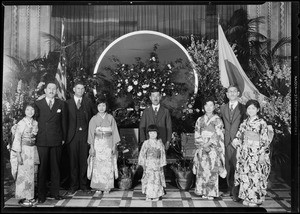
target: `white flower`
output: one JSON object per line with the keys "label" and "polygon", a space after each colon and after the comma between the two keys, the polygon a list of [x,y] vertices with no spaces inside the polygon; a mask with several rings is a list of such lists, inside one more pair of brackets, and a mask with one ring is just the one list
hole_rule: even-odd
{"label": "white flower", "polygon": [[125,83],[127,84],[128,83],[128,79],[125,79]]}
{"label": "white flower", "polygon": [[162,85],[164,88],[165,84],[165,83],[163,83]]}
{"label": "white flower", "polygon": [[170,70],[172,68],[170,64],[167,65],[167,66]]}
{"label": "white flower", "polygon": [[149,84],[144,84],[146,85],[142,85],[143,90],[144,89],[149,87]]}
{"label": "white flower", "polygon": [[133,88],[130,84],[127,89],[128,92],[130,92]]}
{"label": "white flower", "polygon": [[143,68],[142,67],[141,72],[144,72],[146,70]]}
{"label": "white flower", "polygon": [[188,108],[190,108],[191,110],[192,107],[191,103],[190,105],[189,103]]}
{"label": "white flower", "polygon": [[137,96],[141,96],[142,94],[143,93],[139,92],[138,91]]}
{"label": "white flower", "polygon": [[145,90],[143,90],[143,94],[146,94],[148,92]]}
{"label": "white flower", "polygon": [[148,70],[150,73],[151,69],[151,68],[149,68]]}
{"label": "white flower", "polygon": [[117,87],[120,87],[121,85],[121,83],[118,83]]}
{"label": "white flower", "polygon": [[132,82],[134,83],[132,84],[137,85],[138,83],[138,81],[136,80]]}
{"label": "white flower", "polygon": [[153,71],[155,71],[154,67],[152,70]]}
{"label": "white flower", "polygon": [[151,60],[154,61],[156,60],[155,57],[152,57]]}
{"label": "white flower", "polygon": [[161,94],[164,96],[166,96],[166,93]]}

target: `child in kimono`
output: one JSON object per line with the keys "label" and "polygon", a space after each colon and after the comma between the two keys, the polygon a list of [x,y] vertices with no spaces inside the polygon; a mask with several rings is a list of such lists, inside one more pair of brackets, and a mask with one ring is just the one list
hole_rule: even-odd
{"label": "child in kimono", "polygon": [[87,174],[90,179],[91,181],[90,187],[95,190],[98,194],[105,193],[109,193],[112,188],[114,188],[114,179],[118,178],[117,159],[116,148],[117,144],[120,140],[117,124],[114,118],[111,114],[107,113],[108,106],[108,102],[105,97],[101,97],[96,100],[98,112],[95,116],[92,117],[89,123],[88,142],[90,145],[90,154],[92,157],[93,161],[88,164],[93,164],[93,166],[88,166],[88,168],[93,170]]}
{"label": "child in kimono", "polygon": [[155,125],[149,125],[147,131],[148,139],[143,142],[139,156],[138,160],[138,164],[143,167],[143,174],[141,182],[142,184],[142,193],[146,195],[146,201],[158,201],[160,197],[164,195],[164,188],[166,186],[163,167],[166,165],[166,157],[164,144],[163,144],[161,139],[158,138],[158,127]]}
{"label": "child in kimono", "polygon": [[269,147],[274,135],[272,127],[267,125],[266,121],[259,116],[260,106],[259,102],[256,100],[249,100],[246,104],[248,118],[243,121],[240,126],[235,138],[232,142],[233,147],[237,149],[237,161],[235,175],[235,186],[240,185],[239,194],[239,198],[243,199],[243,204],[247,206],[254,207],[262,204],[267,193],[267,182],[271,167],[270,162],[270,152]]}
{"label": "child in kimono", "polygon": [[38,125],[37,121],[33,119],[35,113],[34,104],[26,104],[25,107],[25,117],[16,124],[16,128],[13,132],[14,139],[12,144],[10,158],[12,173],[16,185],[15,192],[15,198],[19,199],[19,204],[23,206],[32,206],[36,202],[34,193],[35,181],[35,173],[37,166],[39,163],[39,158],[35,144],[35,137],[37,133],[38,129]]}

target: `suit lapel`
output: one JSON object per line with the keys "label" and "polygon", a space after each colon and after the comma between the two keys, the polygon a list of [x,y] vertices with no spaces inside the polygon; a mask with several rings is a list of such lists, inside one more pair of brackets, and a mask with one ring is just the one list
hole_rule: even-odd
{"label": "suit lapel", "polygon": [[[158,124],[158,122],[162,119],[163,115],[163,111],[164,112],[162,108],[163,108],[161,105],[158,111],[156,119],[156,123]],[[153,114],[156,114],[154,112],[153,110]]]}
{"label": "suit lapel", "polygon": [[229,107],[229,103],[228,103],[224,106],[224,110],[225,118],[228,122],[230,122],[230,118]]}
{"label": "suit lapel", "polygon": [[50,114],[48,120],[49,120],[56,115],[59,107],[60,106],[58,101],[57,98],[54,102],[52,109],[50,110]]}
{"label": "suit lapel", "polygon": [[232,123],[237,119],[240,114],[240,105],[239,102],[235,109],[233,113]]}

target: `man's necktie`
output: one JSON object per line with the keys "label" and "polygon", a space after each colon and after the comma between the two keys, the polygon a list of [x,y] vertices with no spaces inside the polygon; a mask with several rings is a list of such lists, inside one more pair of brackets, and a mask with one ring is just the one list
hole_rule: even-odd
{"label": "man's necktie", "polygon": [[234,110],[233,105],[232,103],[230,106],[230,111],[233,111]]}
{"label": "man's necktie", "polygon": [[53,105],[53,101],[51,100],[49,100],[49,107],[51,111]]}
{"label": "man's necktie", "polygon": [[78,110],[81,106],[81,103],[79,98],[77,101],[77,105],[76,103],[77,107]]}
{"label": "man's necktie", "polygon": [[154,108],[155,116],[157,116],[158,112],[157,108],[158,109],[157,107]]}

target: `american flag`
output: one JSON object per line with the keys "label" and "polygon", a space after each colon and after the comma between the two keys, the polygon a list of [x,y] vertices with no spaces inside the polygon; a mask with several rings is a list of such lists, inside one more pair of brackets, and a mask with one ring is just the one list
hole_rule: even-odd
{"label": "american flag", "polygon": [[57,72],[55,77],[57,81],[58,88],[57,93],[59,98],[63,100],[66,100],[66,89],[67,85],[66,76],[66,59],[65,44],[64,25],[64,20],[62,20],[61,40],[61,49],[59,62]]}

